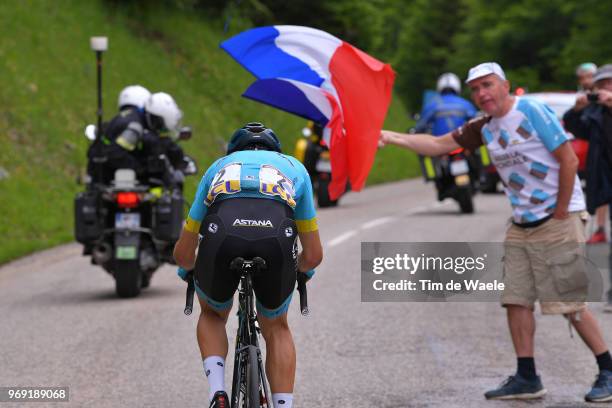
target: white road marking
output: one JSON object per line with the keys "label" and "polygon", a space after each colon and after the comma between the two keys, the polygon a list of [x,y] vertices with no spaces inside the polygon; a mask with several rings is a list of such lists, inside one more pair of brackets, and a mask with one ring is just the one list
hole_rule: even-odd
{"label": "white road marking", "polygon": [[[326,246],[329,248],[336,246],[346,241],[357,234],[360,231],[376,227],[392,221],[395,218],[390,216],[388,217],[380,217],[362,224],[358,229],[353,229],[343,233],[329,241]],[[400,214],[404,215],[411,215],[443,206],[450,201],[445,201],[443,202],[437,202],[427,205],[416,207]]]}
{"label": "white road marking", "polygon": [[329,247],[333,247],[340,244],[345,241],[357,234],[357,230],[350,230],[346,232],[329,241],[328,246]]}
{"label": "white road marking", "polygon": [[365,223],[361,225],[360,229],[363,229],[361,230],[372,228],[386,223],[392,221],[393,217],[382,217],[370,221]]}

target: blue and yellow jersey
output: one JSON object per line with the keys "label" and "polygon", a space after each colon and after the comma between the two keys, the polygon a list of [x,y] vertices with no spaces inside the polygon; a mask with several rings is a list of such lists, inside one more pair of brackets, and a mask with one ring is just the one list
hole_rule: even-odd
{"label": "blue and yellow jersey", "polygon": [[233,153],[219,159],[208,168],[199,185],[194,202],[190,210],[185,226],[186,230],[197,233],[209,207],[216,201],[242,197],[270,199],[281,201],[291,207],[294,211],[294,216],[299,232],[309,232],[317,230],[316,213],[313,200],[312,185],[307,171],[299,161],[292,157],[275,152],[258,150],[247,150]]}

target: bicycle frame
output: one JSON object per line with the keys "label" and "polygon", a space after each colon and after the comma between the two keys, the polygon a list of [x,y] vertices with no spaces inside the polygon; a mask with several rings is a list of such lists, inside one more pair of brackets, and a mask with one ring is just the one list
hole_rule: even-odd
{"label": "bicycle frame", "polygon": [[[254,295],[252,285],[252,272],[258,272],[258,266],[252,261],[245,261],[239,271],[241,275],[239,289],[238,326],[235,347],[233,381],[232,393],[230,407],[235,408],[244,405],[248,391],[246,386],[247,370],[247,366],[249,346],[255,346],[257,351],[257,360],[259,376],[260,392],[261,407],[269,407],[269,398],[264,367],[262,361],[258,337],[260,330],[257,324],[257,317],[254,302]],[[239,405],[242,400],[243,405]],[[263,392],[263,401],[261,398]]]}

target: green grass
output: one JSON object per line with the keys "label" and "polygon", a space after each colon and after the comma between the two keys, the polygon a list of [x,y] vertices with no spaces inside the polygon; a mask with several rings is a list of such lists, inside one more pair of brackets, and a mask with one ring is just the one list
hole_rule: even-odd
{"label": "green grass", "polygon": [[[165,91],[173,95],[184,112],[184,123],[194,127],[194,139],[182,145],[186,152],[197,160],[202,171],[221,154],[220,146],[239,125],[252,120],[259,120],[274,128],[287,152],[291,152],[305,120],[239,97],[254,78],[217,47],[222,40],[248,27],[246,22],[234,19],[229,33],[224,33],[221,18],[172,9],[151,8],[143,13],[114,2],[65,0],[0,1],[0,79],[0,166],[10,174],[0,182],[0,264],[28,253],[73,239],[73,196],[83,188],[74,181],[84,171],[87,142],[83,135],[83,126],[96,120],[96,77],[94,53],[89,49],[89,37],[95,35],[109,36],[109,49],[104,55],[104,73],[103,77],[105,118],[110,118],[116,109],[116,97],[124,85],[139,83],[154,91]],[[416,157],[404,150],[390,148],[379,151],[368,184],[414,176],[418,173]],[[405,111],[398,99],[394,99],[385,126],[392,129],[405,130],[409,124]],[[198,179],[192,176],[187,185],[187,199],[192,198]]]}

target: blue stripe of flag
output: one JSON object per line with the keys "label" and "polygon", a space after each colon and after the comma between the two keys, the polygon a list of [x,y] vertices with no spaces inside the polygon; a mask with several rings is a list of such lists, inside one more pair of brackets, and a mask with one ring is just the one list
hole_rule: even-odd
{"label": "blue stripe of flag", "polygon": [[275,40],[281,33],[273,26],[268,26],[251,29],[241,33],[221,43],[220,47],[252,74],[259,79],[270,78],[289,78],[319,87],[324,79],[301,60],[287,53],[276,46]]}

